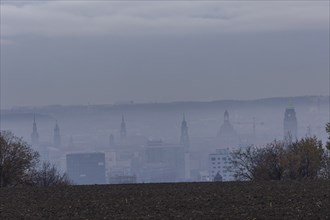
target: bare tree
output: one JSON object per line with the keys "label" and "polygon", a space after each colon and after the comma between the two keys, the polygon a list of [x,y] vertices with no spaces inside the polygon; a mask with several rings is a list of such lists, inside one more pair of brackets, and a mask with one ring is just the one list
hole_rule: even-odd
{"label": "bare tree", "polygon": [[233,172],[234,174],[234,178],[238,180],[251,180],[255,179],[255,171],[258,163],[257,159],[259,150],[252,146],[250,146],[245,149],[240,149],[236,151],[233,152],[230,159],[230,164],[232,164],[228,167],[229,171]]}
{"label": "bare tree", "polygon": [[18,138],[8,131],[1,131],[0,134],[0,187],[13,186],[20,184],[26,184],[29,180],[29,173],[34,167],[38,161],[39,154],[31,149],[26,142],[23,141],[22,138]]}
{"label": "bare tree", "polygon": [[32,179],[33,185],[38,186],[54,186],[67,185],[71,184],[71,182],[65,173],[61,174],[56,167],[56,166],[48,162],[44,162],[41,164],[41,168],[33,172],[32,177]]}

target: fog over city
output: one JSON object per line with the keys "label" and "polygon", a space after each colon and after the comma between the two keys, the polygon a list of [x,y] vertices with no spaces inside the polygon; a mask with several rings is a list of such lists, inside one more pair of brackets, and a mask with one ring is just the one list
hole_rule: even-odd
{"label": "fog over city", "polygon": [[106,104],[131,100],[135,102],[206,101],[226,99],[248,99],[289,96],[310,95],[328,95],[329,50],[329,1],[307,1],[205,2],[201,1],[167,2],[136,2],[44,1],[40,2],[19,1],[1,1],[1,108],[10,108],[14,106],[35,106],[57,104]]}
{"label": "fog over city", "polygon": [[[231,150],[255,146],[261,147],[274,140],[298,139],[304,137],[316,136],[325,143],[327,138],[324,125],[329,121],[329,1],[112,1],[16,1],[6,0],[1,2],[1,30],[0,34],[1,56],[0,106],[1,110],[0,130],[9,130],[29,143],[33,149],[39,151],[42,160],[49,161],[65,172],[78,184],[150,182],[211,181],[218,172],[224,182],[233,180],[231,173],[213,164],[212,159],[221,158],[221,167],[225,167]],[[85,172],[86,163],[91,168]]]}

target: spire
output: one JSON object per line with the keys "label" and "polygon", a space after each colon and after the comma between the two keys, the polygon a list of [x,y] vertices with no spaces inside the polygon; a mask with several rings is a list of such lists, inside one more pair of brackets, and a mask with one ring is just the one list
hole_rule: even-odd
{"label": "spire", "polygon": [[56,123],[54,129],[54,146],[57,147],[61,146],[61,142],[60,129],[58,125],[57,121],[56,119]]}
{"label": "spire", "polygon": [[224,122],[229,122],[229,114],[227,110],[225,110],[224,117]]}
{"label": "spire", "polygon": [[127,133],[126,129],[126,125],[124,115],[122,115],[122,118],[120,132],[120,136],[122,140],[126,139]]}
{"label": "spire", "polygon": [[183,119],[181,125],[181,129],[180,144],[184,145],[187,149],[189,146],[189,141],[188,128],[187,123],[185,117],[185,113],[183,113]]}
{"label": "spire", "polygon": [[31,142],[33,146],[34,144],[34,146],[39,144],[39,135],[37,131],[37,126],[35,117],[35,113],[34,115],[33,122],[33,131],[31,135]]}
{"label": "spire", "polygon": [[183,117],[181,129],[183,127],[187,127],[187,123],[185,117],[185,113],[183,113]]}

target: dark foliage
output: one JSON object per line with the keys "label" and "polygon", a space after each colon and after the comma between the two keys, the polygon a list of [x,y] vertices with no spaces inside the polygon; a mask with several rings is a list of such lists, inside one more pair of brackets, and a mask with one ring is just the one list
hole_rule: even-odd
{"label": "dark foliage", "polygon": [[44,186],[67,185],[71,183],[65,174],[62,174],[57,170],[55,166],[48,163],[43,163],[38,169],[39,156],[38,152],[31,149],[28,144],[21,139],[15,136],[11,132],[7,131],[1,131],[0,134],[0,188],[4,187],[21,185],[40,186]]}
{"label": "dark foliage", "polygon": [[39,155],[29,147],[27,143],[22,140],[22,139],[15,136],[10,132],[6,131],[1,131],[0,134],[0,187],[13,186],[21,184],[27,184],[29,181],[30,173],[36,164],[37,164]]}
{"label": "dark foliage", "polygon": [[329,172],[330,163],[329,152],[324,150],[322,146],[322,142],[315,137],[306,137],[291,143],[279,141],[275,141],[262,148],[258,148],[251,146],[245,149],[240,149],[232,153],[230,170],[234,173],[235,178],[239,180],[311,180],[320,178],[324,178],[326,179],[330,177]]}

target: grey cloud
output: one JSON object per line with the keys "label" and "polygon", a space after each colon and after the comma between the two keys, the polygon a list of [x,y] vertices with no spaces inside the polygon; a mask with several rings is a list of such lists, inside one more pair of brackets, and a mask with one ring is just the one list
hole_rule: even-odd
{"label": "grey cloud", "polygon": [[114,35],[137,34],[189,33],[208,32],[214,33],[231,32],[244,32],[301,29],[313,29],[317,28],[324,29],[328,27],[329,14],[328,10],[329,2],[206,2],[88,2],[82,1],[76,2],[52,1],[47,3],[27,4],[22,6],[10,5],[2,5],[2,32],[4,36],[13,36],[30,34],[35,35],[57,36],[78,35]]}

